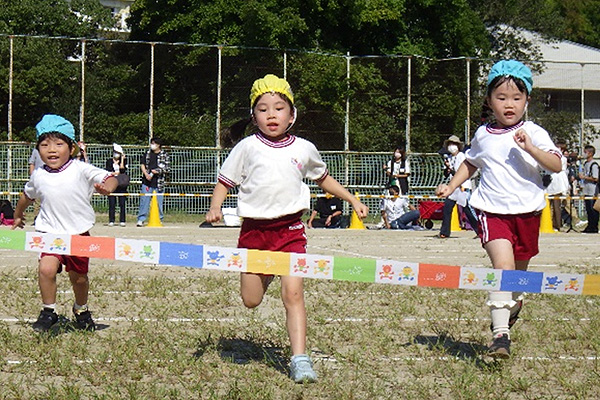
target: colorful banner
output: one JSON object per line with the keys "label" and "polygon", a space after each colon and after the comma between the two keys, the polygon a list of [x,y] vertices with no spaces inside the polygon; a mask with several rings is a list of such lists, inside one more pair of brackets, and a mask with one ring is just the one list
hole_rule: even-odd
{"label": "colorful banner", "polygon": [[381,260],[322,255],[278,252],[133,239],[43,233],[7,230],[0,230],[0,248],[60,254],[65,254],[107,259],[236,272],[245,272],[309,278],[414,286],[488,291],[495,290],[571,295],[600,295],[600,275],[501,270],[422,263],[415,263],[392,260]]}

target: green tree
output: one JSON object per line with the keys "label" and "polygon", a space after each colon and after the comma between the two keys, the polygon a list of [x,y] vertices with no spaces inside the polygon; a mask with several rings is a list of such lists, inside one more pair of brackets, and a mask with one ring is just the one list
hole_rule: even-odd
{"label": "green tree", "polygon": [[[75,40],[29,39],[18,37],[14,39],[14,66],[13,123],[15,140],[33,140],[33,124],[45,113],[60,113],[74,122],[78,121],[79,101],[79,63],[71,62],[79,53],[79,41]],[[0,2],[0,34],[87,37],[96,37],[101,26],[109,26],[110,14],[98,1],[86,0],[63,1],[4,0]],[[0,113],[0,126],[7,126],[8,82],[4,79],[0,85],[2,100],[2,109]],[[0,55],[4,60],[8,60],[9,44],[8,38],[4,37],[0,43]],[[8,77],[8,63],[0,65],[0,74]]]}

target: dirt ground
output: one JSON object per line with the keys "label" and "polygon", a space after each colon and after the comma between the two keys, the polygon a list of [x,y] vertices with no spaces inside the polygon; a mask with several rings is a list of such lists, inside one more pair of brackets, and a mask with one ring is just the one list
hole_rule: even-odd
{"label": "dirt ground", "polygon": [[[554,382],[568,397],[587,398],[588,391],[599,387],[597,375],[586,377],[599,344],[595,337],[597,301],[593,296],[574,302],[564,296],[537,295],[536,307],[530,306],[517,333],[517,356],[508,373],[481,366],[478,356],[489,336],[487,310],[483,305],[484,292],[417,288],[413,290],[385,285],[315,280],[305,285],[309,320],[309,349],[323,383],[304,392],[286,378],[287,344],[279,285],[272,285],[261,307],[246,311],[239,298],[239,275],[235,273],[108,260],[91,260],[90,302],[99,328],[93,338],[74,336],[92,344],[84,351],[67,341],[39,342],[36,348],[29,323],[38,315],[40,302],[37,286],[37,254],[23,251],[0,250],[0,335],[5,342],[0,350],[5,365],[0,370],[0,384],[17,394],[1,398],[66,398],[61,392],[51,397],[48,387],[82,391],[82,398],[91,398],[90,393],[107,393],[109,398],[277,398],[333,398],[396,398],[397,390],[410,390],[404,398],[481,398],[465,394],[465,387],[452,382],[464,379],[480,379],[476,385],[489,385],[489,393],[503,389],[505,398],[521,398],[521,390],[508,384],[522,375],[531,378],[530,387],[542,392],[556,374],[544,372],[550,365],[561,370],[560,376],[577,375],[582,384]],[[456,232],[449,239],[435,239],[436,231],[344,230],[308,229],[308,253],[453,265],[491,267],[488,258],[472,231]],[[600,265],[599,236],[572,232],[540,235],[540,254],[531,261],[530,271],[573,271],[596,274]],[[199,228],[197,222],[164,224],[162,228],[110,227],[100,224],[91,230],[92,235],[235,247],[240,229],[223,227]],[[69,317],[73,295],[65,275],[59,278],[59,305],[61,313]],[[29,392],[20,393],[21,382],[44,375],[43,386],[31,388]],[[64,377],[81,368],[81,381],[66,387]],[[559,326],[545,324],[553,309],[559,309]],[[555,356],[548,358],[547,338],[553,334]],[[572,348],[573,337],[586,337],[577,348]],[[268,394],[262,392],[266,378],[273,384]],[[282,364],[265,364],[265,353]],[[357,367],[364,371],[365,378],[356,378]],[[216,395],[196,395],[200,389]],[[83,354],[64,357],[75,349]],[[420,387],[405,386],[418,380]],[[533,364],[538,370],[527,375]],[[571,365],[563,357],[576,359]],[[184,374],[187,380],[175,379]]]}

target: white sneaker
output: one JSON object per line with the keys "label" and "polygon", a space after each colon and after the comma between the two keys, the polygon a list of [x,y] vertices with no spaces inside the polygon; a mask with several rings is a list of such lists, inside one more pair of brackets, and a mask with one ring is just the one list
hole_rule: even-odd
{"label": "white sneaker", "polygon": [[578,228],[579,228],[587,224],[587,219],[586,221],[580,220],[580,221],[576,223],[575,227]]}
{"label": "white sneaker", "polygon": [[124,222],[120,222],[120,224],[118,224],[122,227],[125,227],[126,225],[126,223]]}
{"label": "white sneaker", "polygon": [[113,227],[114,226],[114,222],[109,222],[108,225],[109,227]]}
{"label": "white sneaker", "polygon": [[136,226],[139,227],[143,227],[143,222],[141,221],[137,221],[137,222]]}
{"label": "white sneaker", "polygon": [[308,355],[303,354],[299,355],[296,355],[291,358],[290,367],[290,376],[293,381],[297,383],[301,383],[306,382],[311,383],[317,381],[317,376],[316,372],[312,369],[313,364]]}

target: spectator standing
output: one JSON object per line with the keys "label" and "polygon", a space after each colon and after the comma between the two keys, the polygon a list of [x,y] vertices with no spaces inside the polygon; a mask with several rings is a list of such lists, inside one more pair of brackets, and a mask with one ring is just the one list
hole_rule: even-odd
{"label": "spectator standing", "polygon": [[77,154],[76,153],[75,159],[82,162],[89,163],[89,160],[88,155],[86,149],[86,144],[82,141],[78,141],[77,144],[80,150]]}
{"label": "spectator standing", "polygon": [[[453,209],[457,203],[462,207],[472,228],[477,234],[478,230],[478,222],[475,211],[469,204],[469,200],[472,188],[472,183],[470,177],[468,178],[445,199],[443,209],[443,219],[439,234],[435,237],[442,238],[449,238],[451,234],[451,221]],[[455,135],[451,135],[444,143],[444,148],[449,152],[445,158],[444,163],[445,167],[444,172],[444,176],[452,178],[466,158],[462,150],[463,142]]]}
{"label": "spectator standing", "polygon": [[[152,192],[164,193],[166,177],[170,170],[170,157],[163,149],[163,142],[161,138],[153,137],[150,143],[150,149],[142,156],[140,165],[142,176],[141,194],[137,222],[137,227],[142,227],[148,217]],[[157,199],[159,210],[160,219],[162,222],[163,216],[163,210],[164,196],[158,194]]]}
{"label": "spectator standing", "polygon": [[[129,181],[128,172],[128,164],[122,146],[121,146],[113,142],[113,156],[107,160],[105,169],[115,176],[119,182],[119,185],[113,193],[123,194],[127,193],[127,189]],[[108,196],[109,212],[109,226],[114,226],[115,222],[116,206],[118,201],[120,211],[119,220],[119,226],[126,227],[126,203],[127,197],[123,195],[119,196]]]}
{"label": "spectator standing", "polygon": [[[561,171],[559,172],[550,174],[551,180],[549,184],[546,188],[546,192],[550,197],[555,196],[564,196],[568,194],[569,190],[569,179],[567,173],[567,158],[563,156],[561,159]],[[562,199],[550,199],[551,210],[552,214],[552,221],[554,230],[560,230],[562,226]],[[558,142],[556,145],[564,156],[566,149],[566,143],[562,142]]]}
{"label": "spectator standing", "polygon": [[410,174],[410,165],[406,155],[405,148],[398,146],[395,150],[391,159],[383,168],[388,178],[388,182],[387,187],[394,185],[399,187],[402,195],[407,195],[409,190],[409,183],[408,178]]}
{"label": "spectator standing", "polygon": [[[600,173],[600,167],[596,161],[594,161],[595,150],[594,146],[588,145],[584,147],[584,155],[586,160],[583,166],[583,170],[579,175],[582,187],[582,194],[587,197],[592,196],[596,196],[598,193],[597,186]],[[594,199],[586,199],[585,204],[588,221],[587,227],[581,232],[586,233],[598,233],[598,229],[599,215],[598,211],[594,210],[593,205],[595,201]]]}

